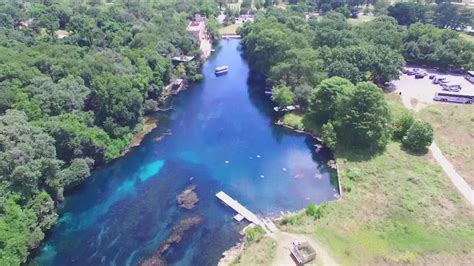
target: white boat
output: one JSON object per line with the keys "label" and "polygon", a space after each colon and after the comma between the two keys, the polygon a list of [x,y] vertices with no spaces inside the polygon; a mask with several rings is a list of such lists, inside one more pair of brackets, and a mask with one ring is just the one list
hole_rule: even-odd
{"label": "white boat", "polygon": [[279,112],[292,111],[300,108],[300,106],[298,105],[291,105],[287,106],[282,108],[283,107],[274,107],[274,111]]}
{"label": "white boat", "polygon": [[229,68],[228,66],[221,66],[216,68],[215,69],[215,74],[220,74],[227,73]]}

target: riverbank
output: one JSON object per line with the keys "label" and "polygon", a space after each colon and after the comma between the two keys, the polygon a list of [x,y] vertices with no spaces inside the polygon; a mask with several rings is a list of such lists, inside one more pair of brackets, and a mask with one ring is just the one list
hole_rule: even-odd
{"label": "riverbank", "polygon": [[132,148],[139,146],[142,142],[143,138],[152,131],[158,126],[157,124],[158,120],[157,119],[150,116],[144,116],[144,120],[142,130],[135,134],[127,148],[122,152],[121,156],[123,156],[129,152]]}
{"label": "riverbank", "polygon": [[[474,209],[458,193],[430,154],[418,155],[407,153],[398,142],[390,142],[383,153],[369,158],[341,150],[336,150],[344,194],[344,198],[338,201],[328,202],[320,218],[315,219],[302,213],[287,217],[281,227],[283,231],[309,235],[321,243],[334,255],[337,261],[343,264],[403,264],[407,263],[457,265],[468,264],[474,255],[474,239],[472,235],[474,216]],[[395,101],[387,94],[390,107],[395,114],[405,108],[399,101]]]}

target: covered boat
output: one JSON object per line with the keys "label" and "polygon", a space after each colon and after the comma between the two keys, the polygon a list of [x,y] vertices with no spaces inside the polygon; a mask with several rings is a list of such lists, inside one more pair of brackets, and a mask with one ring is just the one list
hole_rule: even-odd
{"label": "covered boat", "polygon": [[221,67],[217,67],[215,70],[215,74],[220,74],[227,73],[229,68],[228,66],[219,66]]}

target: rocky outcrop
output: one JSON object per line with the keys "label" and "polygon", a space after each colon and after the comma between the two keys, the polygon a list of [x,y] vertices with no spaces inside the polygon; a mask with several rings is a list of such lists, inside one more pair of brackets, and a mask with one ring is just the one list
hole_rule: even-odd
{"label": "rocky outcrop", "polygon": [[195,207],[195,206],[199,200],[196,193],[195,194],[194,190],[196,187],[195,185],[191,185],[185,190],[177,196],[177,201],[179,205],[183,208],[187,209],[191,209]]}
{"label": "rocky outcrop", "polygon": [[162,266],[167,265],[167,263],[163,256],[166,252],[172,245],[181,241],[184,235],[187,231],[201,223],[203,219],[199,216],[193,216],[182,220],[175,225],[172,230],[170,235],[168,237],[160,246],[155,255],[152,256],[139,264],[142,266]]}

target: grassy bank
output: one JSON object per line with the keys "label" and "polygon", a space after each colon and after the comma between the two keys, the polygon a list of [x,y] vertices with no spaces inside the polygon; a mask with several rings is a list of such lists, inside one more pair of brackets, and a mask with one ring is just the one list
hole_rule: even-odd
{"label": "grassy bank", "polygon": [[[474,255],[474,209],[461,197],[429,153],[425,155],[412,155],[403,150],[399,143],[391,142],[382,154],[369,158],[342,150],[337,151],[343,188],[345,192],[342,200],[330,202],[323,209],[321,218],[316,219],[303,213],[290,219],[283,219],[286,223],[281,226],[281,230],[306,234],[315,238],[329,249],[338,262],[349,265],[355,264],[404,263],[445,264],[468,264]],[[386,94],[390,108],[395,116],[404,109],[397,94]],[[435,112],[428,108],[428,114],[420,114],[420,117],[440,115],[444,118],[452,112],[457,113],[456,107],[452,110],[443,105]],[[466,132],[471,128],[468,123],[463,127],[445,124],[444,128]],[[460,115],[461,122],[472,122],[468,115]],[[456,139],[454,132],[444,134]],[[457,138],[466,139],[468,136],[458,135]]]}
{"label": "grassy bank", "polygon": [[369,160],[358,160],[357,156],[339,151],[338,162],[341,168],[341,178],[345,192],[343,200],[329,203],[323,217],[318,220],[305,216],[294,224],[285,226],[285,230],[302,232],[314,235],[317,239],[327,246],[343,264],[359,264],[383,262],[417,262],[434,263],[438,259],[452,263],[470,259],[474,245],[474,218],[473,209],[468,206],[443,174],[439,166],[434,163],[429,155],[421,156],[408,155],[397,143],[391,143],[383,154]]}
{"label": "grassy bank", "polygon": [[276,249],[276,244],[274,240],[268,237],[264,237],[258,241],[251,241],[246,243],[243,253],[238,257],[236,261],[235,261],[230,265],[240,265],[244,266],[249,265],[270,265],[274,258]]}
{"label": "grassy bank", "polygon": [[233,35],[237,34],[236,31],[241,25],[239,24],[230,24],[230,25],[223,27],[219,29],[219,34],[222,35]]}
{"label": "grassy bank", "polygon": [[461,36],[465,39],[469,41],[474,42],[474,35],[473,35],[466,33],[461,33]]}
{"label": "grassy bank", "polygon": [[431,105],[421,110],[417,115],[422,119],[428,122],[433,126],[435,134],[435,141],[443,152],[463,178],[474,188],[474,105],[443,104],[441,105]]}
{"label": "grassy bank", "polygon": [[282,123],[294,129],[300,130],[304,130],[305,127],[303,121],[303,116],[302,114],[294,113],[286,113],[281,120]]}

